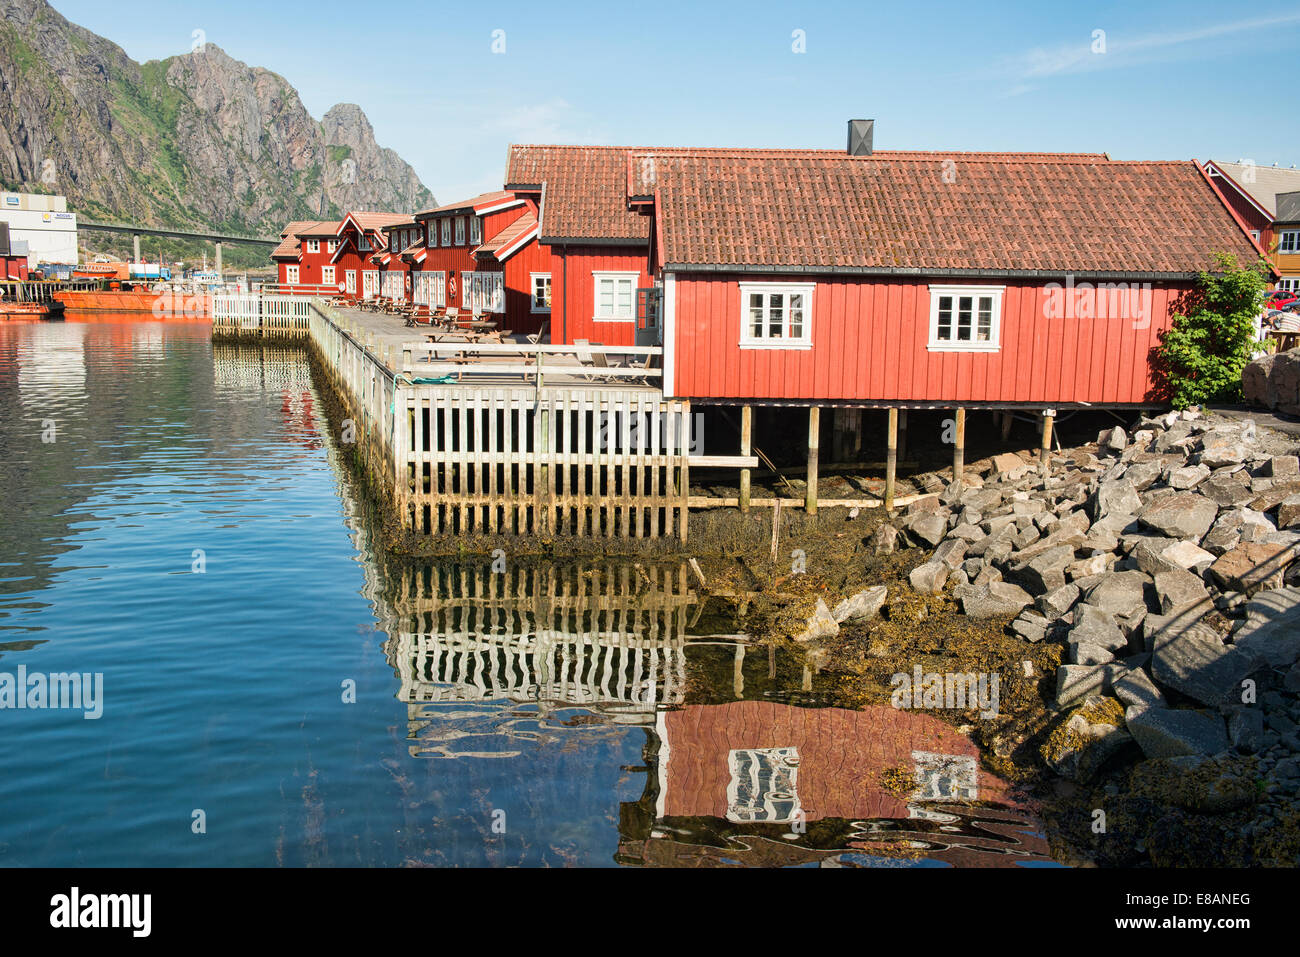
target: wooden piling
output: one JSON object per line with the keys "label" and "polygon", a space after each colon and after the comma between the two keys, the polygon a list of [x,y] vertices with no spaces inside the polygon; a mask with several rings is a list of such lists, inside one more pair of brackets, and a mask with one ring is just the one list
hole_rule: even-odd
{"label": "wooden piling", "polygon": [[1040,466],[1041,472],[1045,477],[1050,471],[1050,450],[1054,420],[1054,410],[1043,410],[1042,436],[1040,450]]}
{"label": "wooden piling", "polygon": [[965,408],[956,408],[955,413],[955,424],[953,470],[953,481],[959,483],[963,481],[964,464]]}
{"label": "wooden piling", "polygon": [[[740,455],[747,456],[751,455],[752,426],[752,406],[744,405],[741,411],[741,436]],[[751,470],[743,467],[740,471],[739,482],[739,508],[742,513],[748,512],[750,505],[751,481]]]}
{"label": "wooden piling", "polygon": [[817,508],[817,492],[820,421],[820,407],[812,405],[809,409],[809,420],[806,501],[805,507],[808,514],[816,514]]}
{"label": "wooden piling", "polygon": [[896,408],[889,408],[888,413],[886,466],[884,501],[884,508],[891,511],[894,507],[896,474],[899,415],[900,410]]}
{"label": "wooden piling", "polygon": [[908,410],[904,408],[899,410],[898,435],[898,458],[903,461],[907,461],[908,419]]}

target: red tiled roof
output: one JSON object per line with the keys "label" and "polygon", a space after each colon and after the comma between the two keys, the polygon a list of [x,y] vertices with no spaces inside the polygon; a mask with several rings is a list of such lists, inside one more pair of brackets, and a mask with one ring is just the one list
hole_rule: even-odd
{"label": "red tiled roof", "polygon": [[473,250],[472,255],[476,256],[480,253],[487,253],[502,261],[507,257],[499,254],[511,252],[511,247],[537,227],[538,223],[536,215],[530,211],[521,216],[512,223],[504,228],[493,237]]}
{"label": "red tiled roof", "polygon": [[426,242],[421,234],[421,237],[407,247],[400,253],[400,257],[405,261],[409,263],[417,261],[422,262],[427,252]]}
{"label": "red tiled roof", "polygon": [[541,240],[545,242],[555,239],[586,239],[618,242],[645,241],[649,234],[649,218],[627,208],[626,159],[630,147],[530,145],[511,145],[506,176],[506,189],[521,187],[544,188],[544,203],[541,220]]}
{"label": "red tiled roof", "polygon": [[348,217],[362,229],[369,231],[377,231],[388,225],[412,221],[411,215],[385,212],[361,211],[353,211],[348,213]]}
{"label": "red tiled roof", "polygon": [[443,213],[465,210],[479,210],[516,200],[515,194],[507,190],[498,190],[481,194],[472,198],[420,211],[414,214],[418,217],[425,217]]}
{"label": "red tiled roof", "polygon": [[270,258],[275,259],[292,259],[296,260],[300,258],[300,236],[307,230],[317,225],[319,221],[292,221],[285,226],[281,233],[282,241],[273,251]]}
{"label": "red tiled roof", "polygon": [[657,194],[656,213],[664,265],[787,267],[788,271],[856,270],[886,273],[1093,273],[1186,274],[1211,267],[1215,251],[1234,253],[1240,262],[1253,261],[1259,253],[1193,162],[1096,162],[1074,153],[1058,160],[1044,154],[875,154],[871,157],[731,151],[706,154],[642,151],[632,160],[651,159]]}
{"label": "red tiled roof", "polygon": [[301,238],[335,238],[342,223],[341,221],[317,221],[297,231],[297,235]]}

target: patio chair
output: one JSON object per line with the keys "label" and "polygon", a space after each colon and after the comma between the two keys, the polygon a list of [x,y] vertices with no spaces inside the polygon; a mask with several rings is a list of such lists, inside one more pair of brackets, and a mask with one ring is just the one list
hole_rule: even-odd
{"label": "patio chair", "polygon": [[525,337],[530,344],[537,345],[546,337],[549,331],[549,320],[542,323],[542,325],[537,333],[533,334],[527,334]]}
{"label": "patio chair", "polygon": [[[589,347],[594,344],[585,339],[576,339],[574,343],[575,347],[575,353],[582,368],[595,370],[609,368],[608,364],[604,353],[593,353]],[[578,373],[590,382],[597,382],[608,381],[609,377],[595,373],[590,373],[583,371]]]}

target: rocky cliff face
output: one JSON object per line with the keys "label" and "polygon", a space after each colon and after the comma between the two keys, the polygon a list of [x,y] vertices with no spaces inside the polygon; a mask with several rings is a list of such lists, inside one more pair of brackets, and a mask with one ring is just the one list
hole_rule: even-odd
{"label": "rocky cliff face", "polygon": [[136,64],[115,44],[65,20],[43,0],[0,0],[0,182],[5,188],[63,193],[73,208],[88,217],[130,220],[141,224],[203,226],[262,234],[276,233],[286,220],[334,217],[346,209],[413,210],[435,204],[433,196],[396,152],[376,145],[372,127],[359,106],[335,105],[319,122],[309,115],[293,87],[280,75],[236,61],[213,44],[165,60]]}

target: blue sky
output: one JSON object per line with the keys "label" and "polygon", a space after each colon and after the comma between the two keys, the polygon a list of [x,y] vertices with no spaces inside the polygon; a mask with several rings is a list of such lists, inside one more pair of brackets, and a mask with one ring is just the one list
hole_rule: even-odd
{"label": "blue sky", "polygon": [[[1300,6],[1267,2],[1243,7],[1219,3],[969,3],[616,3],[290,3],[194,0],[54,0],[62,15],[116,42],[138,61],[188,52],[195,29],[238,59],[285,75],[317,118],[336,102],[356,102],[370,116],[378,141],[406,158],[442,203],[500,187],[508,142],[542,142],[843,148],[848,117],[874,117],[879,149],[1104,151],[1120,159],[1249,158],[1261,165],[1300,165],[1299,97],[1283,64],[1300,48]],[[504,30],[505,53],[491,52],[495,30]],[[803,31],[805,52],[794,53],[796,31]]]}

